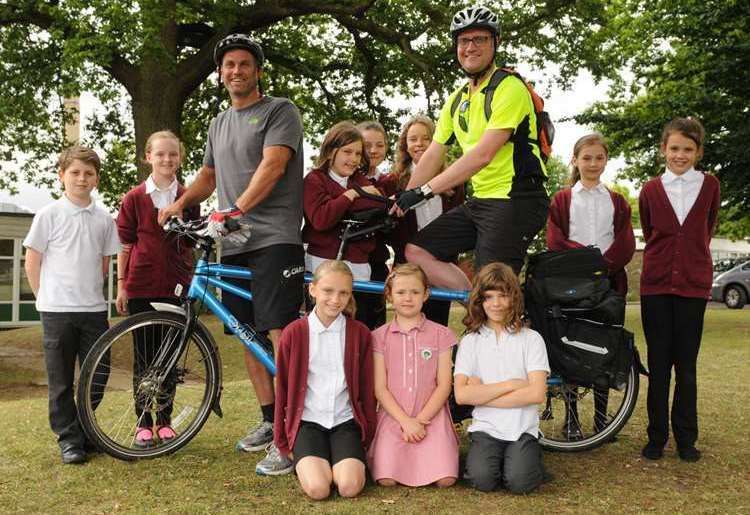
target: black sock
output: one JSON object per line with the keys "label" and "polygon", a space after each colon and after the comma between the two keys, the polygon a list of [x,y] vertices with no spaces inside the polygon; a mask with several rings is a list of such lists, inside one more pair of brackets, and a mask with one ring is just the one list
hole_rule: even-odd
{"label": "black sock", "polygon": [[274,423],[274,417],[275,403],[270,404],[261,406],[262,413],[263,417],[263,421]]}

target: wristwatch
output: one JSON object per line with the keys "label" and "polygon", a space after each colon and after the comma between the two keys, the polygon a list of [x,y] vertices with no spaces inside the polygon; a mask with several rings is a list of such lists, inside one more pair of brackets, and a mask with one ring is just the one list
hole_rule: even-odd
{"label": "wristwatch", "polygon": [[429,184],[430,183],[426,183],[420,187],[420,190],[424,198],[428,199],[433,197],[434,195],[432,189]]}

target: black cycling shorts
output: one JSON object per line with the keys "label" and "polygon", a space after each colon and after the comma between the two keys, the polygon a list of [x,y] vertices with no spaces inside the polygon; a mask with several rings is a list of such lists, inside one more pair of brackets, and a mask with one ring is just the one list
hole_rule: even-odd
{"label": "black cycling shorts", "polygon": [[465,203],[443,214],[418,233],[412,243],[426,250],[441,261],[452,261],[459,254],[473,249],[476,270],[489,263],[498,261],[506,263],[518,274],[523,266],[527,250],[533,239],[546,223],[549,202],[546,197],[524,197],[508,199],[485,199],[471,198]]}
{"label": "black cycling shorts", "polygon": [[282,329],[291,322],[298,318],[303,298],[304,270],[304,251],[302,245],[278,244],[253,251],[229,256],[223,256],[221,260],[222,264],[246,267],[251,270],[253,277],[251,281],[241,279],[223,278],[221,279],[250,291],[253,296],[253,303],[225,291],[222,291],[222,302],[240,322],[251,324],[260,332],[266,332],[272,329]]}

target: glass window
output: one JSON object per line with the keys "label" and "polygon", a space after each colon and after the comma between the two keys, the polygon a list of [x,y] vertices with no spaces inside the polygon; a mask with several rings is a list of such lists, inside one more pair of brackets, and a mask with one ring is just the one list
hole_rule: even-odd
{"label": "glass window", "polygon": [[7,257],[13,257],[14,253],[14,239],[0,239],[0,256]]}
{"label": "glass window", "polygon": [[12,320],[12,304],[8,303],[0,303],[0,321],[7,322]]}
{"label": "glass window", "polygon": [[19,321],[37,321],[41,319],[33,303],[19,303]]}
{"label": "glass window", "polygon": [[0,259],[0,301],[12,301],[13,279],[13,261],[8,259]]}

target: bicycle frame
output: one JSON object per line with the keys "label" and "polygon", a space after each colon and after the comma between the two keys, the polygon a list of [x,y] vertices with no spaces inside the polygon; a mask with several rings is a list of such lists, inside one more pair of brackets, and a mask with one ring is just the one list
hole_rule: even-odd
{"label": "bicycle frame", "polygon": [[[251,302],[253,297],[251,292],[226,281],[221,278],[231,278],[248,280],[252,279],[251,271],[242,267],[207,262],[204,258],[197,262],[187,298],[191,301],[200,301],[206,305],[262,364],[274,376],[276,372],[276,367],[272,356],[267,352],[259,341],[259,334],[254,328],[237,320],[216,296],[208,289],[210,285],[222,291],[226,291]],[[430,298],[447,301],[458,301],[465,302],[468,298],[468,292],[434,288],[431,292]],[[383,294],[384,283],[376,281],[354,281],[353,290],[359,292],[378,294]],[[305,273],[305,283],[312,282],[312,274]]]}

